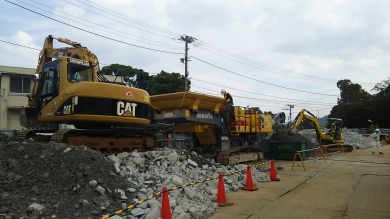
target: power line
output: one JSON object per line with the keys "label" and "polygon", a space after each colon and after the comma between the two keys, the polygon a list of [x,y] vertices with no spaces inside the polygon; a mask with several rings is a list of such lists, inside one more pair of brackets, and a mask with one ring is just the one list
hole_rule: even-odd
{"label": "power line", "polygon": [[[285,104],[290,102],[286,101],[283,101],[273,100],[257,98],[245,96],[234,95],[234,97],[245,99],[252,100],[260,101],[264,102],[268,102],[280,104],[285,105]],[[217,91],[211,89],[198,86],[194,85],[191,86],[193,87],[197,87],[206,90],[212,91],[217,93]],[[320,104],[310,104],[311,106],[315,105],[322,106],[326,106],[328,105]],[[298,104],[304,105],[305,104],[299,103],[295,103]]]}
{"label": "power line", "polygon": [[35,48],[22,45],[10,42],[2,40],[0,40],[2,42],[14,45],[26,48],[34,50],[41,51],[41,49],[39,49]]}
{"label": "power line", "polygon": [[[308,81],[308,79],[313,79],[322,80],[322,82],[327,83],[336,83],[336,81],[332,79],[327,78],[317,77],[316,76],[303,74],[289,70],[286,70],[281,68],[266,64],[256,61],[243,57],[219,48],[207,43],[203,42],[202,43],[203,45],[209,48],[217,51],[224,54],[240,59],[249,63],[251,63],[262,66],[266,68],[274,69],[274,70],[282,72],[297,74],[299,74],[299,77],[306,77]],[[357,83],[362,84],[377,84],[375,83],[361,83],[357,82]],[[229,59],[228,57],[215,53],[213,53],[218,55]],[[200,48],[210,52],[212,53],[214,52],[212,52],[201,47]],[[232,59],[230,59],[239,62],[241,62],[236,60]],[[292,75],[287,75],[293,77],[295,77]],[[272,72],[272,70],[266,70]],[[278,73],[276,72],[274,72],[274,73]],[[245,64],[248,65],[250,64]]]}
{"label": "power line", "polygon": [[[204,90],[212,91],[212,93],[208,93],[201,91],[195,91],[195,92],[209,95],[218,96],[220,93],[216,91],[207,88],[199,87],[201,86],[191,85],[191,87],[195,87]],[[312,111],[324,110],[331,109],[333,108],[326,108],[316,109],[310,108],[313,106],[304,106],[304,104],[302,108],[308,109]],[[260,107],[264,108],[265,107],[278,108],[277,106],[273,105],[263,104],[269,102],[264,102],[263,100]],[[235,101],[233,102],[242,104],[243,105],[241,106],[248,105],[257,106],[252,103],[251,101],[249,105],[248,102],[243,103],[245,102],[235,100]],[[235,98],[249,100],[256,100],[256,98],[247,98],[239,96],[234,95]]]}
{"label": "power line", "polygon": [[[128,39],[135,40],[140,42],[158,46],[173,49],[181,49],[180,47],[152,40],[140,38],[141,37],[136,36],[120,31],[102,25],[94,22],[89,21],[85,19],[76,21],[71,19],[72,18],[62,16],[57,14],[56,16],[79,23],[80,23],[88,27],[91,27],[104,32],[110,33],[112,33],[106,30],[106,29],[134,37],[132,38],[131,38],[127,36],[119,35],[120,36]],[[37,4],[42,6],[53,10],[64,14],[68,15],[70,15],[66,13],[54,8],[50,7],[46,5],[33,0],[29,0]],[[39,9],[45,12],[52,13],[52,12],[35,6],[19,0],[16,0],[16,1],[24,3],[24,4],[34,8]],[[91,26],[87,24],[83,23],[83,21],[89,23],[103,27],[105,29],[101,29],[94,27],[96,26]],[[149,42],[144,42],[146,41],[151,41]],[[152,42],[154,43],[149,43]],[[162,45],[157,45],[160,44]]]}
{"label": "power line", "polygon": [[[266,71],[290,77],[299,78],[304,80],[320,82],[324,83],[328,83],[333,84],[337,82],[335,81],[324,81],[329,79],[316,79],[316,77],[312,76],[309,78],[305,78],[305,76],[303,75],[292,75],[287,73],[283,73],[276,70],[269,69],[262,67],[257,66],[250,64],[231,58],[228,57],[211,51],[200,47],[202,49],[211,53],[216,54],[220,56],[237,62],[254,68]],[[280,70],[283,71],[287,71],[285,70]]]}
{"label": "power line", "polygon": [[287,87],[282,86],[270,83],[256,79],[249,77],[239,73],[234,72],[224,68],[218,66],[200,59],[193,56],[191,56],[192,58],[197,59],[197,60],[212,66],[214,67],[225,71],[242,77],[249,79],[265,84],[273,86],[290,90],[292,90],[300,92],[313,94],[327,96],[339,96],[337,95],[331,95],[319,93],[312,92],[306,91],[301,90]]}
{"label": "power line", "polygon": [[[104,12],[123,19],[124,18],[130,22],[132,22],[145,27],[157,30],[158,31],[167,33],[175,36],[179,36],[181,34],[179,34],[166,30],[153,26],[137,20],[124,15],[112,10],[108,9],[108,8],[98,4],[89,0],[85,0],[88,2],[93,3],[93,5],[88,4],[79,0],[75,0],[77,1],[88,6]],[[108,11],[109,11],[114,13],[109,13],[105,11],[94,6],[95,5],[96,5]]]}
{"label": "power line", "polygon": [[153,51],[166,53],[173,54],[183,54],[181,53],[174,52],[161,50],[145,47],[129,43],[115,39],[99,34],[81,28],[64,22],[50,17],[22,6],[18,4],[11,2],[8,0],[4,0],[7,2],[12,4],[29,11],[34,13],[52,20],[74,28],[91,34],[97,36],[113,41],[128,45],[136,47]]}
{"label": "power line", "polygon": [[[131,25],[125,23],[121,21],[117,20],[111,18],[100,14],[92,11],[88,9],[82,7],[74,4],[68,1],[64,0],[61,1],[63,1],[74,6],[85,10],[98,15],[111,20],[125,25],[130,27],[138,29],[142,31],[143,31],[156,35],[167,38],[172,38],[170,37],[169,37],[156,33],[143,29],[135,27]],[[5,0],[7,1],[9,0]]]}
{"label": "power line", "polygon": [[[235,88],[228,88],[230,89],[244,92],[258,95],[269,97],[281,99],[286,99],[286,101],[290,101],[292,100],[299,101],[301,100],[288,98],[282,97],[269,95],[253,92],[239,89]],[[190,78],[193,80],[201,81],[201,82],[213,85],[218,86],[220,87],[221,85],[199,79],[192,77]],[[310,101],[305,101],[305,103],[318,103],[320,102]],[[333,104],[328,104],[331,105]],[[325,105],[327,105],[326,103]]]}

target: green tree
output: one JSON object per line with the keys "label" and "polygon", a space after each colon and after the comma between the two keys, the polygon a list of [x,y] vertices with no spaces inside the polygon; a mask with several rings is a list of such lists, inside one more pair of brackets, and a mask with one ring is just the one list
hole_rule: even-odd
{"label": "green tree", "polygon": [[[168,73],[164,71],[161,71],[160,73],[154,76],[152,76],[149,86],[149,94],[152,95],[170,93],[176,92],[180,92],[185,90],[185,77],[182,75],[178,73]],[[188,80],[189,88],[191,83],[190,81],[189,81]]]}
{"label": "green tree", "polygon": [[387,80],[383,80],[381,83],[377,83],[372,90],[377,92],[376,96],[378,97],[387,96],[385,95],[390,95],[390,78],[389,76]]}
{"label": "green tree", "polygon": [[361,85],[352,83],[349,79],[343,79],[345,80],[340,80],[337,82],[337,86],[340,90],[340,98],[338,102],[339,103],[349,104],[368,100],[369,99],[371,95],[363,89],[362,89]]}
{"label": "green tree", "polygon": [[135,87],[146,90],[148,90],[148,87],[151,77],[149,74],[141,69],[132,68],[131,66],[128,66],[120,64],[112,64],[107,66],[106,66],[101,69],[101,74],[106,75],[114,75],[119,77],[123,77],[125,83],[130,86]]}

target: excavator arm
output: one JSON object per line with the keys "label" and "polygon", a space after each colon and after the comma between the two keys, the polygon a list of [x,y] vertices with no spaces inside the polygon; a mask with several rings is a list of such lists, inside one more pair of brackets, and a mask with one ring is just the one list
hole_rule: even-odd
{"label": "excavator arm", "polygon": [[322,133],[320,125],[317,117],[315,116],[310,112],[305,109],[302,109],[298,114],[292,123],[289,132],[289,134],[292,135],[296,133],[297,133],[297,128],[303,119],[306,119],[312,122],[315,126],[316,133],[318,142],[321,144],[322,139],[321,135]]}

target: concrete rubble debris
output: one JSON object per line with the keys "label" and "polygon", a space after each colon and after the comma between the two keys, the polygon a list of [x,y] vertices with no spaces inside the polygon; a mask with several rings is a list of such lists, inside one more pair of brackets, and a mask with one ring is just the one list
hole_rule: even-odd
{"label": "concrete rubble debris", "polygon": [[[347,144],[353,146],[355,150],[356,149],[370,148],[371,147],[373,142],[368,139],[361,134],[354,132],[351,131],[346,128],[342,128],[342,132],[344,135],[344,144]],[[314,129],[307,129],[297,132],[300,134],[307,138],[307,139],[313,143],[318,144],[317,142],[316,133]]]}
{"label": "concrete rubble debris", "polygon": [[[96,217],[112,213],[152,196],[161,191],[163,186],[170,188],[177,187],[187,184],[232,171],[246,169],[247,165],[224,166],[209,160],[205,159],[196,153],[166,148],[145,152],[125,152],[115,155],[105,155],[99,152],[83,147],[77,147],[54,143],[40,143],[29,140],[13,142],[0,141],[0,201],[2,205],[0,213],[13,218],[51,218],[53,214],[57,218],[79,218]],[[168,192],[173,218],[204,218],[210,216],[218,210],[218,206],[215,202],[217,193],[218,180],[211,181]],[[124,211],[123,218],[159,218],[161,210],[161,196],[157,196],[128,211]],[[245,186],[246,170],[236,174],[225,176],[225,191],[230,192],[236,191]],[[259,182],[269,182],[267,172],[268,168],[251,168],[254,181]]]}

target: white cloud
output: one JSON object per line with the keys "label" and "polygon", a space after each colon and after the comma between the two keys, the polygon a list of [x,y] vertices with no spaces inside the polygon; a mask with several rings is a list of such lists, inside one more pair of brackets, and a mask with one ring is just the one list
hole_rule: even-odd
{"label": "white cloud", "polygon": [[[312,94],[319,93],[334,95],[340,94],[335,82],[341,79],[351,79],[353,83],[361,83],[362,87],[368,91],[377,83],[388,77],[390,53],[390,21],[388,17],[390,2],[344,1],[267,1],[245,0],[241,1],[157,0],[92,0],[97,8],[101,5],[112,11],[107,13],[73,0],[66,0],[86,9],[67,4],[65,1],[41,2],[62,12],[47,9],[51,13],[36,11],[76,26],[123,42],[160,50],[184,53],[184,42],[171,39],[183,34],[193,36],[206,43],[197,47],[190,46],[189,54],[223,68],[262,81],[280,86],[276,87],[239,76],[211,66],[194,59],[189,64],[190,77],[201,79],[218,85],[213,85],[193,80],[194,90],[218,95],[222,87],[236,96],[235,100],[236,104],[258,106],[264,110],[279,111],[288,103],[296,104],[295,112],[304,107],[312,111],[319,110],[320,116],[325,116],[338,97]],[[115,42],[84,32],[24,10],[5,2],[0,2],[0,20],[3,28],[0,34],[0,39],[40,49],[46,36],[50,34],[79,42],[95,53],[103,64],[119,63],[129,65],[155,74],[161,71],[185,73],[179,59],[184,56],[155,52]],[[0,65],[9,65],[35,68],[39,51],[32,50],[0,43]],[[240,56],[233,57],[210,46],[214,46]],[[332,79],[334,83],[325,83],[318,78]],[[294,90],[303,90],[311,93],[299,92]],[[240,98],[239,97],[255,98],[260,100]],[[87,20],[97,24],[86,24]],[[65,46],[56,42],[55,46]],[[229,56],[229,59],[220,56]],[[196,88],[195,86],[209,89]]]}

